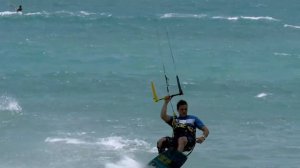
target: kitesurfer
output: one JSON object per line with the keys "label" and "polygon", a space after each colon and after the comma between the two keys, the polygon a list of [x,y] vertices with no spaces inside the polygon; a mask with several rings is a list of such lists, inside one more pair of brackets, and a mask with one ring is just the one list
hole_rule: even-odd
{"label": "kitesurfer", "polygon": [[22,10],[22,5],[19,5],[18,9],[16,9],[16,12],[22,12],[23,8]]}
{"label": "kitesurfer", "polygon": [[[166,95],[164,103],[162,107],[160,116],[162,120],[163,120],[169,125],[173,128],[173,137],[164,137],[160,139],[157,143],[158,152],[161,153],[165,151],[166,149],[173,148],[180,152],[188,151],[192,150],[196,143],[203,143],[208,136],[209,135],[209,131],[208,129],[198,117],[191,115],[187,115],[188,109],[188,105],[186,101],[184,100],[180,100],[177,104],[177,111],[179,115],[178,117],[174,116],[171,116],[167,114],[167,108],[169,101],[170,103],[171,97]],[[196,137],[196,128],[200,129],[203,133],[200,137]]]}

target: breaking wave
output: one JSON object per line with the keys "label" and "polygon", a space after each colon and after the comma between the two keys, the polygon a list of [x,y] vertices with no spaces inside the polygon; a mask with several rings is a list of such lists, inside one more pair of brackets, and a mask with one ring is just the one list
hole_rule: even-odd
{"label": "breaking wave", "polygon": [[256,21],[254,20],[258,21],[256,20],[271,21],[279,21],[281,20],[268,16],[228,16],[230,17],[226,16],[213,16],[212,19],[219,19],[232,21],[243,20],[251,20]]}
{"label": "breaking wave", "polygon": [[166,18],[203,18],[207,16],[208,15],[202,14],[188,14],[172,13],[165,13],[167,14],[163,14],[163,15],[159,17],[163,19]]}
{"label": "breaking wave", "polygon": [[46,17],[46,18],[54,16],[65,17],[85,17],[89,16],[102,17],[110,17],[113,15],[109,13],[103,13],[105,12],[100,13],[96,13],[84,11],[73,12],[62,10],[64,11],[46,12],[48,11],[31,12],[25,13],[20,12],[6,11],[0,12],[0,17],[12,17],[19,16],[26,17],[35,16]]}
{"label": "breaking wave", "polygon": [[215,19],[226,20],[232,21],[243,20],[251,20],[255,21],[259,20],[266,21],[279,21],[281,20],[268,16],[209,16],[205,14],[194,14],[176,13],[167,13],[162,15],[159,17],[163,19],[172,18],[192,18],[196,19],[203,18]]}
{"label": "breaking wave", "polygon": [[289,28],[300,29],[300,26],[293,25],[285,24],[284,27]]}

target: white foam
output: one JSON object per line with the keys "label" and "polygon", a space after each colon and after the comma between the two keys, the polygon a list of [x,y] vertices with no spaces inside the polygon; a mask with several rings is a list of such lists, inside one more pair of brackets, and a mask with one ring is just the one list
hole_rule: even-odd
{"label": "white foam", "polygon": [[298,29],[300,29],[300,26],[293,25],[285,24],[284,27]]}
{"label": "white foam", "polygon": [[109,119],[105,121],[110,122],[119,122],[119,120],[115,119],[116,120],[111,120]]}
{"label": "white foam", "polygon": [[60,143],[73,144],[78,145],[80,144],[84,144],[88,145],[89,143],[78,139],[72,138],[51,138],[49,137],[45,139],[45,142],[50,143]]}
{"label": "white foam", "polygon": [[105,12],[99,14],[102,16],[111,17],[112,17],[112,14],[108,13],[103,13]]}
{"label": "white foam", "polygon": [[146,142],[142,140],[136,139],[131,140],[129,139],[125,139],[121,137],[117,136],[112,136],[114,137],[100,138],[97,143],[97,144],[105,146],[113,150],[127,149],[128,150],[136,150],[139,148],[150,148],[150,145]]}
{"label": "white foam", "polygon": [[68,16],[84,17],[92,15],[98,15],[106,17],[111,17],[112,15],[108,13],[96,13],[85,11],[73,12],[62,10],[64,11],[57,11],[53,13],[56,14],[62,14]]}
{"label": "white foam", "polygon": [[147,151],[150,153],[157,153],[157,147],[154,147],[149,150]]}
{"label": "white foam", "polygon": [[0,16],[7,17],[17,15],[21,15],[29,17],[30,16],[40,16],[44,17],[57,16],[76,17],[85,17],[93,15],[97,15],[103,17],[110,17],[113,15],[109,13],[96,13],[85,11],[72,12],[70,11],[62,10],[60,11],[49,12],[45,11],[31,12],[26,13],[11,11],[6,11],[0,12]]}
{"label": "white foam", "polygon": [[2,11],[4,12],[0,12],[0,16],[5,16],[18,15],[22,15],[22,12],[18,12],[8,11]]}
{"label": "white foam", "polygon": [[188,14],[172,13],[165,13],[167,14],[163,14],[160,18],[202,18],[207,16],[203,14]]}
{"label": "white foam", "polygon": [[260,20],[275,21],[279,21],[279,20],[269,16],[213,16],[212,19],[219,19],[232,21],[236,21],[241,19],[246,20]]}
{"label": "white foam", "polygon": [[91,13],[84,11],[80,11],[80,13],[87,16],[97,14],[95,13]]}
{"label": "white foam", "polygon": [[270,94],[264,93],[260,93],[255,96],[257,98],[263,98],[269,95]]}
{"label": "white foam", "polygon": [[48,16],[51,14],[45,11],[41,11],[43,12],[38,12],[26,13],[23,15],[28,16]]}
{"label": "white foam", "polygon": [[111,147],[115,150],[121,149],[125,147],[126,145],[126,143],[124,142],[122,142],[122,138],[120,137],[109,137],[107,138],[103,138],[99,139],[98,145],[99,144],[100,144],[104,146]]}
{"label": "white foam", "polygon": [[126,157],[121,158],[121,160],[120,160],[115,163],[107,163],[105,164],[105,168],[141,168],[143,167],[140,163],[129,157],[125,156]]}
{"label": "white foam", "polygon": [[195,85],[196,83],[195,82],[191,82],[183,81],[182,84],[185,85]]}
{"label": "white foam", "polygon": [[235,21],[239,19],[239,17],[232,17],[218,16],[214,16],[211,18],[215,19],[219,19],[226,20]]}
{"label": "white foam", "polygon": [[275,21],[279,21],[279,20],[269,16],[242,16],[239,18],[249,20],[262,20]]}
{"label": "white foam", "polygon": [[0,96],[0,111],[7,111],[18,112],[18,113],[22,111],[22,107],[19,104],[17,100],[11,97],[4,96]]}
{"label": "white foam", "polygon": [[68,11],[63,10],[61,11],[57,11],[53,13],[58,14],[64,14],[71,15],[71,16],[75,15],[75,13]]}
{"label": "white foam", "polygon": [[142,140],[136,139],[130,140],[132,139],[126,139],[118,136],[114,136],[112,137],[100,138],[95,141],[88,141],[76,138],[72,138],[66,137],[68,138],[62,137],[64,138],[57,137],[53,138],[51,137],[47,137],[45,140],[46,143],[60,143],[78,145],[95,145],[100,146],[105,149],[106,148],[110,150],[121,151],[121,150],[132,151],[139,150],[137,149],[145,150],[145,149],[150,151],[150,144]]}
{"label": "white foam", "polygon": [[280,53],[277,52],[273,53],[274,55],[283,56],[290,56],[292,54],[284,53]]}

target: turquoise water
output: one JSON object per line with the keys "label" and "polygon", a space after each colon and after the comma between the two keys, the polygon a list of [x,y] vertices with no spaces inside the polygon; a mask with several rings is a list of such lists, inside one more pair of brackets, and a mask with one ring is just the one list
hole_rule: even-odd
{"label": "turquoise water", "polygon": [[[176,92],[175,74],[179,75],[185,95],[174,98],[173,105],[180,99],[186,99],[189,103],[189,113],[196,115],[207,125],[211,133],[205,142],[195,148],[184,168],[210,167],[215,168],[298,168],[300,163],[299,159],[300,149],[299,142],[300,120],[299,108],[300,86],[300,25],[299,2],[295,0],[284,2],[278,0],[250,1],[226,0],[188,1],[170,0],[162,1],[154,0],[102,1],[90,0],[85,2],[61,0],[49,1],[27,1],[1,0],[0,13],[0,167],[7,168],[140,168],[156,155],[156,142],[160,137],[171,134],[171,130],[159,117],[162,102],[153,103],[150,82],[154,80],[160,97],[166,94],[162,63],[166,64],[166,70],[170,80],[172,92]],[[166,32],[169,34],[170,44],[175,57],[176,72],[172,63]],[[21,3],[24,10],[22,14],[14,12],[14,8]]]}

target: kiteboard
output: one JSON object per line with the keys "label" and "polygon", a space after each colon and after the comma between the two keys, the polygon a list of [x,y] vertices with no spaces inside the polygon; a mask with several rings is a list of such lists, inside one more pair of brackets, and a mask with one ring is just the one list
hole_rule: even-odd
{"label": "kiteboard", "polygon": [[182,153],[177,151],[177,150],[170,149],[160,154],[153,159],[148,163],[147,168],[179,168],[186,162],[187,158],[187,156]]}

